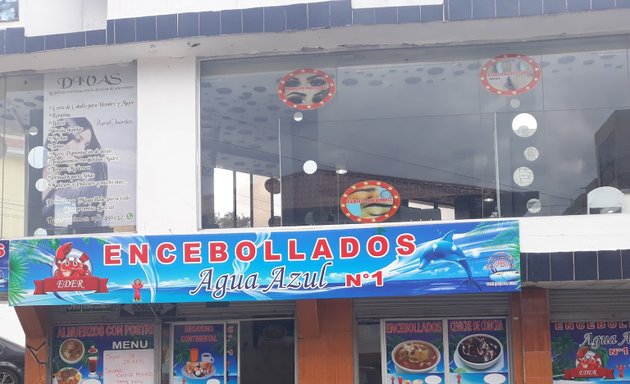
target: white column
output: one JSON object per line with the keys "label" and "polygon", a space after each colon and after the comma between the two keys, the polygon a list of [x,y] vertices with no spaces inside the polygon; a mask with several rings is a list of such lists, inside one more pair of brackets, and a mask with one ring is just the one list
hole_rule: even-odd
{"label": "white column", "polygon": [[138,61],[138,107],[137,232],[142,234],[190,233],[198,230],[197,178],[197,155],[198,151],[197,132],[197,62],[195,56],[175,59],[144,59]]}

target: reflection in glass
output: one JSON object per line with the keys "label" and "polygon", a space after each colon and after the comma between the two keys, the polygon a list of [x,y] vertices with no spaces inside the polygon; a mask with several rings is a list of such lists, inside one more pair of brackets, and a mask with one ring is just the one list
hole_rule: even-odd
{"label": "reflection in glass", "polygon": [[49,184],[47,180],[43,178],[42,178],[38,180],[37,181],[35,184],[36,189],[41,192],[42,192],[49,188]]}
{"label": "reflection in glass", "polygon": [[28,149],[24,129],[32,124],[29,120],[33,119],[34,112],[31,108],[19,103],[15,99],[26,99],[37,94],[37,90],[33,91],[27,89],[31,87],[30,77],[21,77],[0,78],[0,139],[5,144],[3,154],[0,158],[0,177],[2,181],[0,188],[1,203],[0,212],[0,237],[4,238],[19,237],[31,233],[25,233],[26,209],[26,187],[30,178],[26,165],[27,163],[26,156]]}
{"label": "reflection in glass", "polygon": [[357,324],[356,328],[357,351],[359,371],[359,384],[381,384],[381,361],[380,334],[381,336],[380,324],[376,321],[372,321],[362,320]]}
{"label": "reflection in glass", "polygon": [[312,160],[308,160],[304,162],[303,166],[303,170],[305,173],[310,175],[316,172],[318,167],[316,162]]}
{"label": "reflection in glass", "polygon": [[531,199],[527,201],[527,210],[531,213],[535,214],[540,212],[542,208],[542,204],[540,200],[536,199]]}
{"label": "reflection in glass", "polygon": [[512,122],[512,128],[515,134],[519,136],[524,138],[531,137],[536,131],[538,127],[538,124],[534,116],[528,113],[521,113],[514,118]]}
{"label": "reflection in glass", "polygon": [[36,228],[33,234],[35,236],[47,236],[48,234],[48,232],[43,228]]}
{"label": "reflection in glass", "polygon": [[38,169],[42,169],[44,167],[45,151],[44,146],[38,146],[31,149],[28,154],[28,162],[31,167]]}
{"label": "reflection in glass", "polygon": [[524,149],[524,157],[529,161],[533,161],[537,160],[539,156],[539,152],[537,148],[533,146],[531,146]]}
{"label": "reflection in glass", "polygon": [[[303,65],[302,55],[202,63],[201,98],[203,215],[214,215],[214,211],[235,212],[234,172],[280,180],[282,194],[273,194],[254,187],[249,199],[269,209],[264,214],[268,225],[319,225],[351,223],[340,209],[340,196],[351,184],[376,179],[393,185],[401,194],[401,207],[389,221],[472,219],[495,217],[520,217],[534,214],[557,215],[586,213],[586,193],[602,185],[630,188],[630,118],[630,86],[625,39],[599,38],[477,46],[368,51],[309,56],[311,67],[323,69],[335,79],[336,96],[316,110],[302,110],[298,116],[277,97],[278,79]],[[537,86],[518,96],[499,95],[485,90],[480,78],[481,66],[492,58],[511,52],[522,52],[544,68]],[[219,176],[223,171],[229,172],[228,181]],[[602,78],[606,86],[595,84]]]}
{"label": "reflection in glass", "polygon": [[532,184],[534,180],[534,173],[530,168],[526,167],[519,167],[514,171],[513,176],[514,182],[519,186],[524,187],[528,186]]}

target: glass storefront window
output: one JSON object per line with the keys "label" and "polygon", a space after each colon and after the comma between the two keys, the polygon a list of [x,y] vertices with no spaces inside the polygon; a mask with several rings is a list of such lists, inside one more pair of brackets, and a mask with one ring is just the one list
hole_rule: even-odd
{"label": "glass storefront window", "polygon": [[381,384],[381,342],[380,338],[381,334],[380,321],[376,320],[371,321],[363,320],[356,325],[356,341],[357,345],[358,381],[359,384]]}
{"label": "glass storefront window", "polygon": [[[600,186],[611,186],[622,190],[628,188],[628,146],[620,145],[630,134],[626,116],[630,106],[630,87],[626,36],[591,39],[524,43],[490,46],[443,47],[397,50],[383,50],[202,62],[201,78],[202,228],[342,224],[362,222],[437,220],[587,214],[586,193]],[[266,188],[251,187],[258,178]]]}
{"label": "glass storefront window", "polygon": [[360,320],[357,324],[357,348],[358,380],[359,384],[375,384],[380,383],[391,384],[432,383],[457,384],[466,382],[475,383],[510,383],[510,356],[506,318],[475,318],[433,319],[405,318],[407,319]]}
{"label": "glass storefront window", "polygon": [[[218,384],[238,383],[291,384],[295,382],[295,336],[293,319],[258,319],[254,320],[227,321],[202,321],[173,324],[170,351],[161,353],[164,357],[172,353],[172,363],[171,383],[205,383],[209,381]],[[168,357],[161,358],[167,362]]]}
{"label": "glass storefront window", "polygon": [[32,236],[129,231],[135,230],[136,113],[136,67],[132,65],[115,66],[28,75],[8,75],[0,77],[0,154],[2,185],[1,203],[2,217],[0,236],[4,238]]}

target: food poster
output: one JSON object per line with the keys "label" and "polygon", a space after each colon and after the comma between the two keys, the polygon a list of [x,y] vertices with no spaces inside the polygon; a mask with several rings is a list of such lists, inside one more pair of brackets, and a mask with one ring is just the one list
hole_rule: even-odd
{"label": "food poster", "polygon": [[173,378],[172,383],[191,384],[197,383],[210,384],[219,384],[236,383],[238,378],[238,323],[188,323],[173,325]]}
{"label": "food poster", "polygon": [[9,254],[8,256],[9,248],[9,242],[5,240],[6,241],[0,241],[0,294],[7,294],[8,290],[8,266]]}
{"label": "food poster", "polygon": [[384,384],[438,384],[444,382],[444,349],[443,326],[442,320],[402,320],[398,321],[384,321],[385,351],[383,364],[386,368],[386,375]]}
{"label": "food poster", "polygon": [[506,319],[458,319],[456,320],[448,320],[447,325],[449,349],[449,384],[509,384],[508,350],[506,324]]}
{"label": "food poster", "polygon": [[144,324],[135,324],[108,324],[56,326],[53,330],[53,336],[51,354],[51,366],[52,384],[120,384],[133,382],[139,384],[154,384],[155,360],[154,339],[157,325],[148,323]]}
{"label": "food poster", "polygon": [[37,233],[45,235],[53,230],[125,226],[135,226],[136,120],[136,66],[117,66],[111,67],[45,74],[44,95],[43,147],[39,147],[44,161],[31,163],[34,167],[42,169],[42,178],[36,182],[35,187],[40,193],[42,223]]}
{"label": "food poster", "polygon": [[612,321],[582,322],[570,321],[551,323],[551,344],[553,379],[554,384],[585,383],[630,383],[630,321]]}

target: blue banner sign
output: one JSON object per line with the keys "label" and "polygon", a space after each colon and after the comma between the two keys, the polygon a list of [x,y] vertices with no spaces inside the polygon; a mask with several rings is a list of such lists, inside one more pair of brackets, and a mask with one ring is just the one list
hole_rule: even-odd
{"label": "blue banner sign", "polygon": [[430,224],[380,225],[345,228],[267,232],[252,232],[154,236],[125,236],[30,239],[10,242],[11,257],[20,258],[20,268],[10,272],[16,280],[10,290],[10,305],[49,305],[155,303],[277,300],[475,293],[512,292],[520,289],[519,221],[484,221]]}
{"label": "blue banner sign", "polygon": [[[594,322],[574,321],[551,323],[551,343],[553,378],[553,382],[559,384],[584,383],[630,383],[630,321],[598,321]],[[629,377],[624,377],[627,372]]]}
{"label": "blue banner sign", "polygon": [[8,266],[9,254],[8,256],[9,249],[9,245],[8,241],[0,241],[0,295],[6,295],[8,291]]}

